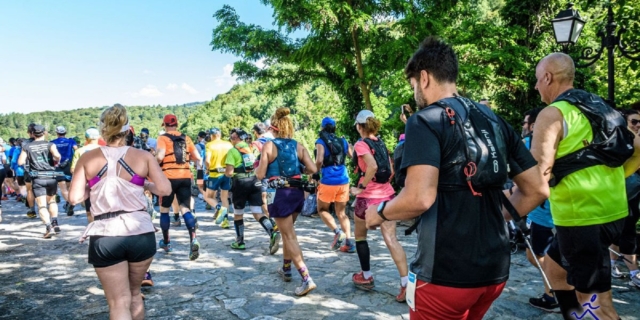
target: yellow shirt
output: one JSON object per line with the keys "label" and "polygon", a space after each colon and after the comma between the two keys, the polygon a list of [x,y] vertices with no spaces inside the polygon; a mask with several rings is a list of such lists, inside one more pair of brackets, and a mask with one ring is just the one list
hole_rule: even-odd
{"label": "yellow shirt", "polygon": [[226,157],[229,150],[233,148],[233,146],[230,142],[221,140],[214,140],[209,142],[205,146],[205,158],[209,164],[209,177],[216,178],[224,174],[224,170],[226,167]]}

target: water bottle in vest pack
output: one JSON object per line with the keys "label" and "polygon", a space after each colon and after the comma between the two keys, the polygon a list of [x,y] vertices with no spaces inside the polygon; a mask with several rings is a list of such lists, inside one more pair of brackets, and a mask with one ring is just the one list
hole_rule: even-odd
{"label": "water bottle in vest pack", "polygon": [[242,170],[239,171],[241,172],[246,172],[244,173],[252,172],[254,169],[254,165],[256,161],[256,156],[255,156],[253,148],[249,145],[250,146],[243,147],[241,148],[236,146],[236,149],[240,152],[242,159]]}
{"label": "water bottle in vest pack", "polygon": [[497,116],[485,106],[476,103],[464,97],[457,96],[453,98],[447,98],[434,103],[444,109],[449,122],[457,134],[464,139],[466,163],[462,169],[471,192],[476,196],[482,196],[481,192],[475,191],[485,189],[501,189],[508,179],[508,168],[506,143]]}
{"label": "water bottle in vest pack", "polygon": [[278,151],[277,159],[281,177],[292,177],[301,174],[300,163],[297,154],[297,141],[290,139],[281,139],[279,138],[272,140],[276,147]]}
{"label": "water bottle in vest pack", "polygon": [[[379,183],[385,183],[389,182],[391,177],[392,173],[391,167],[389,159],[389,153],[384,143],[379,136],[378,139],[374,140],[367,138],[362,139],[369,147],[378,167],[374,177],[372,181]],[[364,176],[366,170],[362,170],[358,165],[357,170],[361,176]]]}
{"label": "water bottle in vest pack", "polygon": [[560,95],[554,102],[566,101],[579,109],[589,121],[592,129],[593,141],[585,141],[585,147],[564,156],[556,160],[552,169],[552,179],[548,182],[551,187],[556,186],[563,178],[572,173],[596,165],[605,165],[613,168],[621,166],[634,154],[634,134],[627,127],[626,121],[622,115],[611,107],[600,96],[578,89],[570,89]]}
{"label": "water bottle in vest pack", "polygon": [[329,157],[323,157],[323,167],[332,166],[337,166],[344,165],[345,161],[345,153],[343,139],[336,137],[335,134],[331,134],[323,131],[320,132],[320,138],[326,146],[329,152]]}
{"label": "water bottle in vest pack", "polygon": [[167,156],[174,155],[176,164],[182,164],[186,163],[188,156],[187,148],[186,143],[186,137],[184,134],[178,135],[172,135],[167,133],[163,135],[171,140],[173,145],[173,151],[165,155]]}

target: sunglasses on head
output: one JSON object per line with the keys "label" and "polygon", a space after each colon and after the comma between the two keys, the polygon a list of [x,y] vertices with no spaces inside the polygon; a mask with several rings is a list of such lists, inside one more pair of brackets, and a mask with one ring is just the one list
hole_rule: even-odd
{"label": "sunglasses on head", "polygon": [[630,120],[632,125],[638,125],[640,122],[640,120],[636,119],[632,119]]}

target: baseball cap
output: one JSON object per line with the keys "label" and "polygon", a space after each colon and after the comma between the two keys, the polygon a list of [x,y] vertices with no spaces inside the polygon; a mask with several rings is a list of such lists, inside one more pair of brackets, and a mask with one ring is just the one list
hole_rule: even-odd
{"label": "baseball cap", "polygon": [[99,139],[100,135],[98,129],[94,128],[90,128],[85,131],[85,137],[88,139],[95,140]]}
{"label": "baseball cap", "polygon": [[321,127],[323,128],[328,125],[336,126],[336,124],[335,120],[330,117],[326,117],[322,120]]}
{"label": "baseball cap", "polygon": [[149,132],[149,129],[147,128],[142,128],[140,132],[143,133],[147,134],[148,136]]}
{"label": "baseball cap", "polygon": [[45,127],[42,125],[35,125],[33,128],[32,133],[38,135],[43,134],[45,130]]}
{"label": "baseball cap", "polygon": [[56,129],[56,133],[61,134],[65,134],[66,132],[66,128],[63,126],[57,126]]}
{"label": "baseball cap", "polygon": [[221,130],[218,128],[213,128],[211,129],[210,130],[210,134],[217,134],[221,133]]}
{"label": "baseball cap", "polygon": [[359,123],[362,124],[366,123],[366,120],[371,117],[375,118],[375,116],[373,112],[365,109],[360,111],[357,116],[354,125]]}
{"label": "baseball cap", "polygon": [[168,115],[165,115],[163,120],[163,124],[167,126],[177,126],[178,122],[177,118],[175,115],[171,114],[166,114]]}

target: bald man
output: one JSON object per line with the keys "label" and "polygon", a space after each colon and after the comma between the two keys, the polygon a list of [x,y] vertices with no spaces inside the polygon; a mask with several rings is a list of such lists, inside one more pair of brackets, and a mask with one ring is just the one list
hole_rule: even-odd
{"label": "bald man", "polygon": [[[550,258],[544,260],[543,268],[549,279],[565,319],[574,319],[575,314],[579,317],[589,310],[601,319],[619,319],[612,302],[611,285],[611,267],[607,248],[619,235],[628,212],[625,189],[625,171],[631,172],[639,166],[640,140],[636,137],[634,155],[622,167],[612,168],[603,165],[593,166],[571,173],[550,189],[551,210],[557,233],[547,253]],[[537,66],[535,74],[537,80],[535,88],[539,91],[542,101],[549,105],[538,115],[533,135],[531,152],[540,165],[546,182],[550,179],[552,168],[556,159],[584,147],[583,141],[593,141],[591,124],[578,108],[566,101],[557,98],[569,90],[576,94],[591,94],[573,88],[575,69],[573,60],[567,54],[553,53],[542,59]],[[595,309],[588,307],[581,311],[584,304],[589,302]]]}

